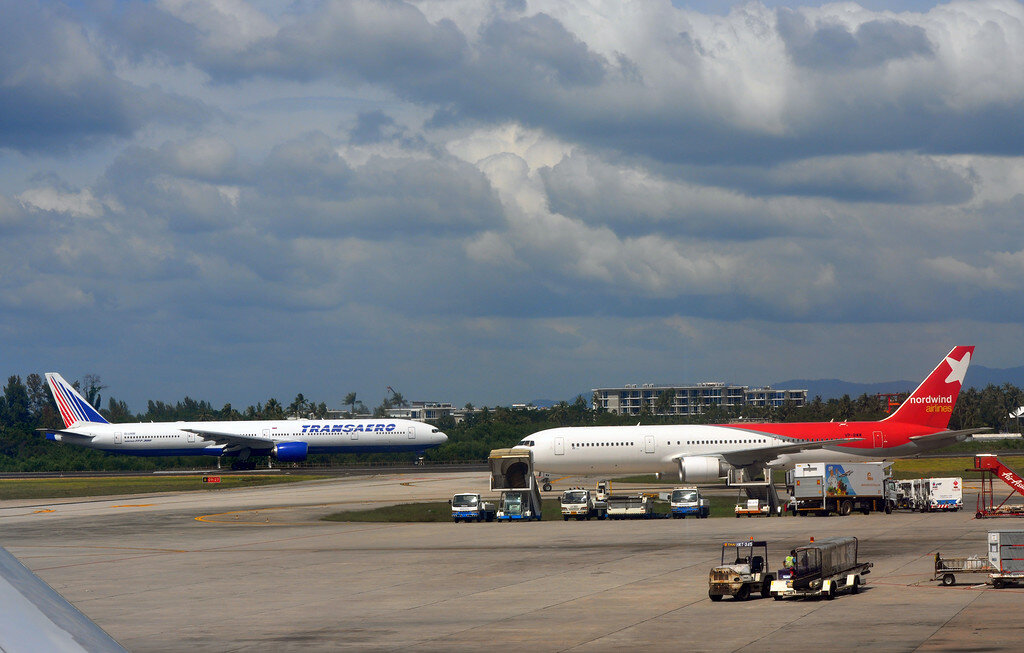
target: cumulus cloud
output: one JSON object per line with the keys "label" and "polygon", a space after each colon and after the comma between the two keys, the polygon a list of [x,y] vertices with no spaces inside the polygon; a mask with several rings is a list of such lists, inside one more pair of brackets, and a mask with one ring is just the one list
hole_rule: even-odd
{"label": "cumulus cloud", "polygon": [[[1024,4],[1004,1],[952,2],[917,11],[876,11],[848,3],[790,8],[744,2],[716,14],[660,2],[530,0],[523,2],[329,0],[286,7],[235,0],[129,2],[99,16],[89,7],[6,3],[0,56],[0,233],[0,329],[22,357],[47,355],[37,338],[73,314],[83,342],[101,346],[113,332],[173,360],[258,372],[295,357],[467,382],[465,388],[489,386],[480,368],[527,386],[540,375],[584,391],[600,375],[641,363],[673,382],[663,343],[672,343],[684,378],[697,381],[700,370],[758,360],[765,373],[808,343],[834,351],[842,342],[892,342],[888,329],[922,334],[913,347],[948,346],[950,334],[997,333],[1009,343],[1020,311],[1004,298],[1022,291],[1024,149]],[[973,316],[971,324],[950,323],[951,304]]]}
{"label": "cumulus cloud", "polygon": [[0,147],[28,150],[63,148],[94,139],[108,137],[127,137],[150,121],[157,119],[194,125],[208,116],[209,112],[200,102],[163,92],[154,87],[141,87],[119,78],[111,60],[92,42],[84,29],[50,5],[40,5],[32,1],[2,2],[4,20],[0,22],[0,41],[5,45],[0,51]]}

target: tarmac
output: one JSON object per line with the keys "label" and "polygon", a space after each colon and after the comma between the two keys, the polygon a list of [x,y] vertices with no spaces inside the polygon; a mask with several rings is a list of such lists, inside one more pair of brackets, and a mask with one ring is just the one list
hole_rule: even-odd
{"label": "tarmac", "polygon": [[[42,501],[0,501],[0,544],[131,651],[237,651],[262,650],[448,651],[505,650],[554,651],[801,651],[864,648],[880,651],[1019,651],[1024,641],[1024,588],[992,589],[980,575],[948,588],[931,580],[934,555],[984,554],[988,529],[1024,529],[1024,520],[974,520],[974,494],[965,494],[966,511],[954,513],[900,513],[824,517],[724,518],[673,520],[455,524],[451,523],[346,523],[318,521],[321,516],[342,510],[413,501],[445,500],[458,491],[487,491],[487,472],[365,476],[236,490]],[[754,538],[769,541],[770,567],[777,568],[791,547],[831,535],[857,535],[861,559],[875,564],[862,592],[826,600],[711,602],[707,595],[707,571],[720,561],[721,541]]]}

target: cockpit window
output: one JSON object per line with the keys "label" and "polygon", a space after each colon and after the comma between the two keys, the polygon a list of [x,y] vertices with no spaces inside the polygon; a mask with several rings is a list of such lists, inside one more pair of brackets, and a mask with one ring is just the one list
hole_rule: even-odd
{"label": "cockpit window", "polygon": [[518,444],[521,446],[534,446],[534,441],[526,439],[522,441]]}

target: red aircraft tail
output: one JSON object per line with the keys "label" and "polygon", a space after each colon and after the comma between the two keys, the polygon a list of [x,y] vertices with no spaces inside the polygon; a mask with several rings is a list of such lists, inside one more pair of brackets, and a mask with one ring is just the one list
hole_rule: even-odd
{"label": "red aircraft tail", "polygon": [[963,383],[964,378],[974,350],[974,346],[957,346],[950,352],[897,410],[885,420],[926,426],[938,429],[946,429]]}

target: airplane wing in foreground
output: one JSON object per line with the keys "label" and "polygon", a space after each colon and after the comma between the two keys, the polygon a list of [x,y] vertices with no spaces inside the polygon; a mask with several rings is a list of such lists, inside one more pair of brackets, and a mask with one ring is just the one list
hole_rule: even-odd
{"label": "airplane wing in foreground", "polygon": [[8,652],[24,652],[47,651],[104,653],[109,652],[126,653],[124,648],[6,550],[0,547],[0,650]]}

